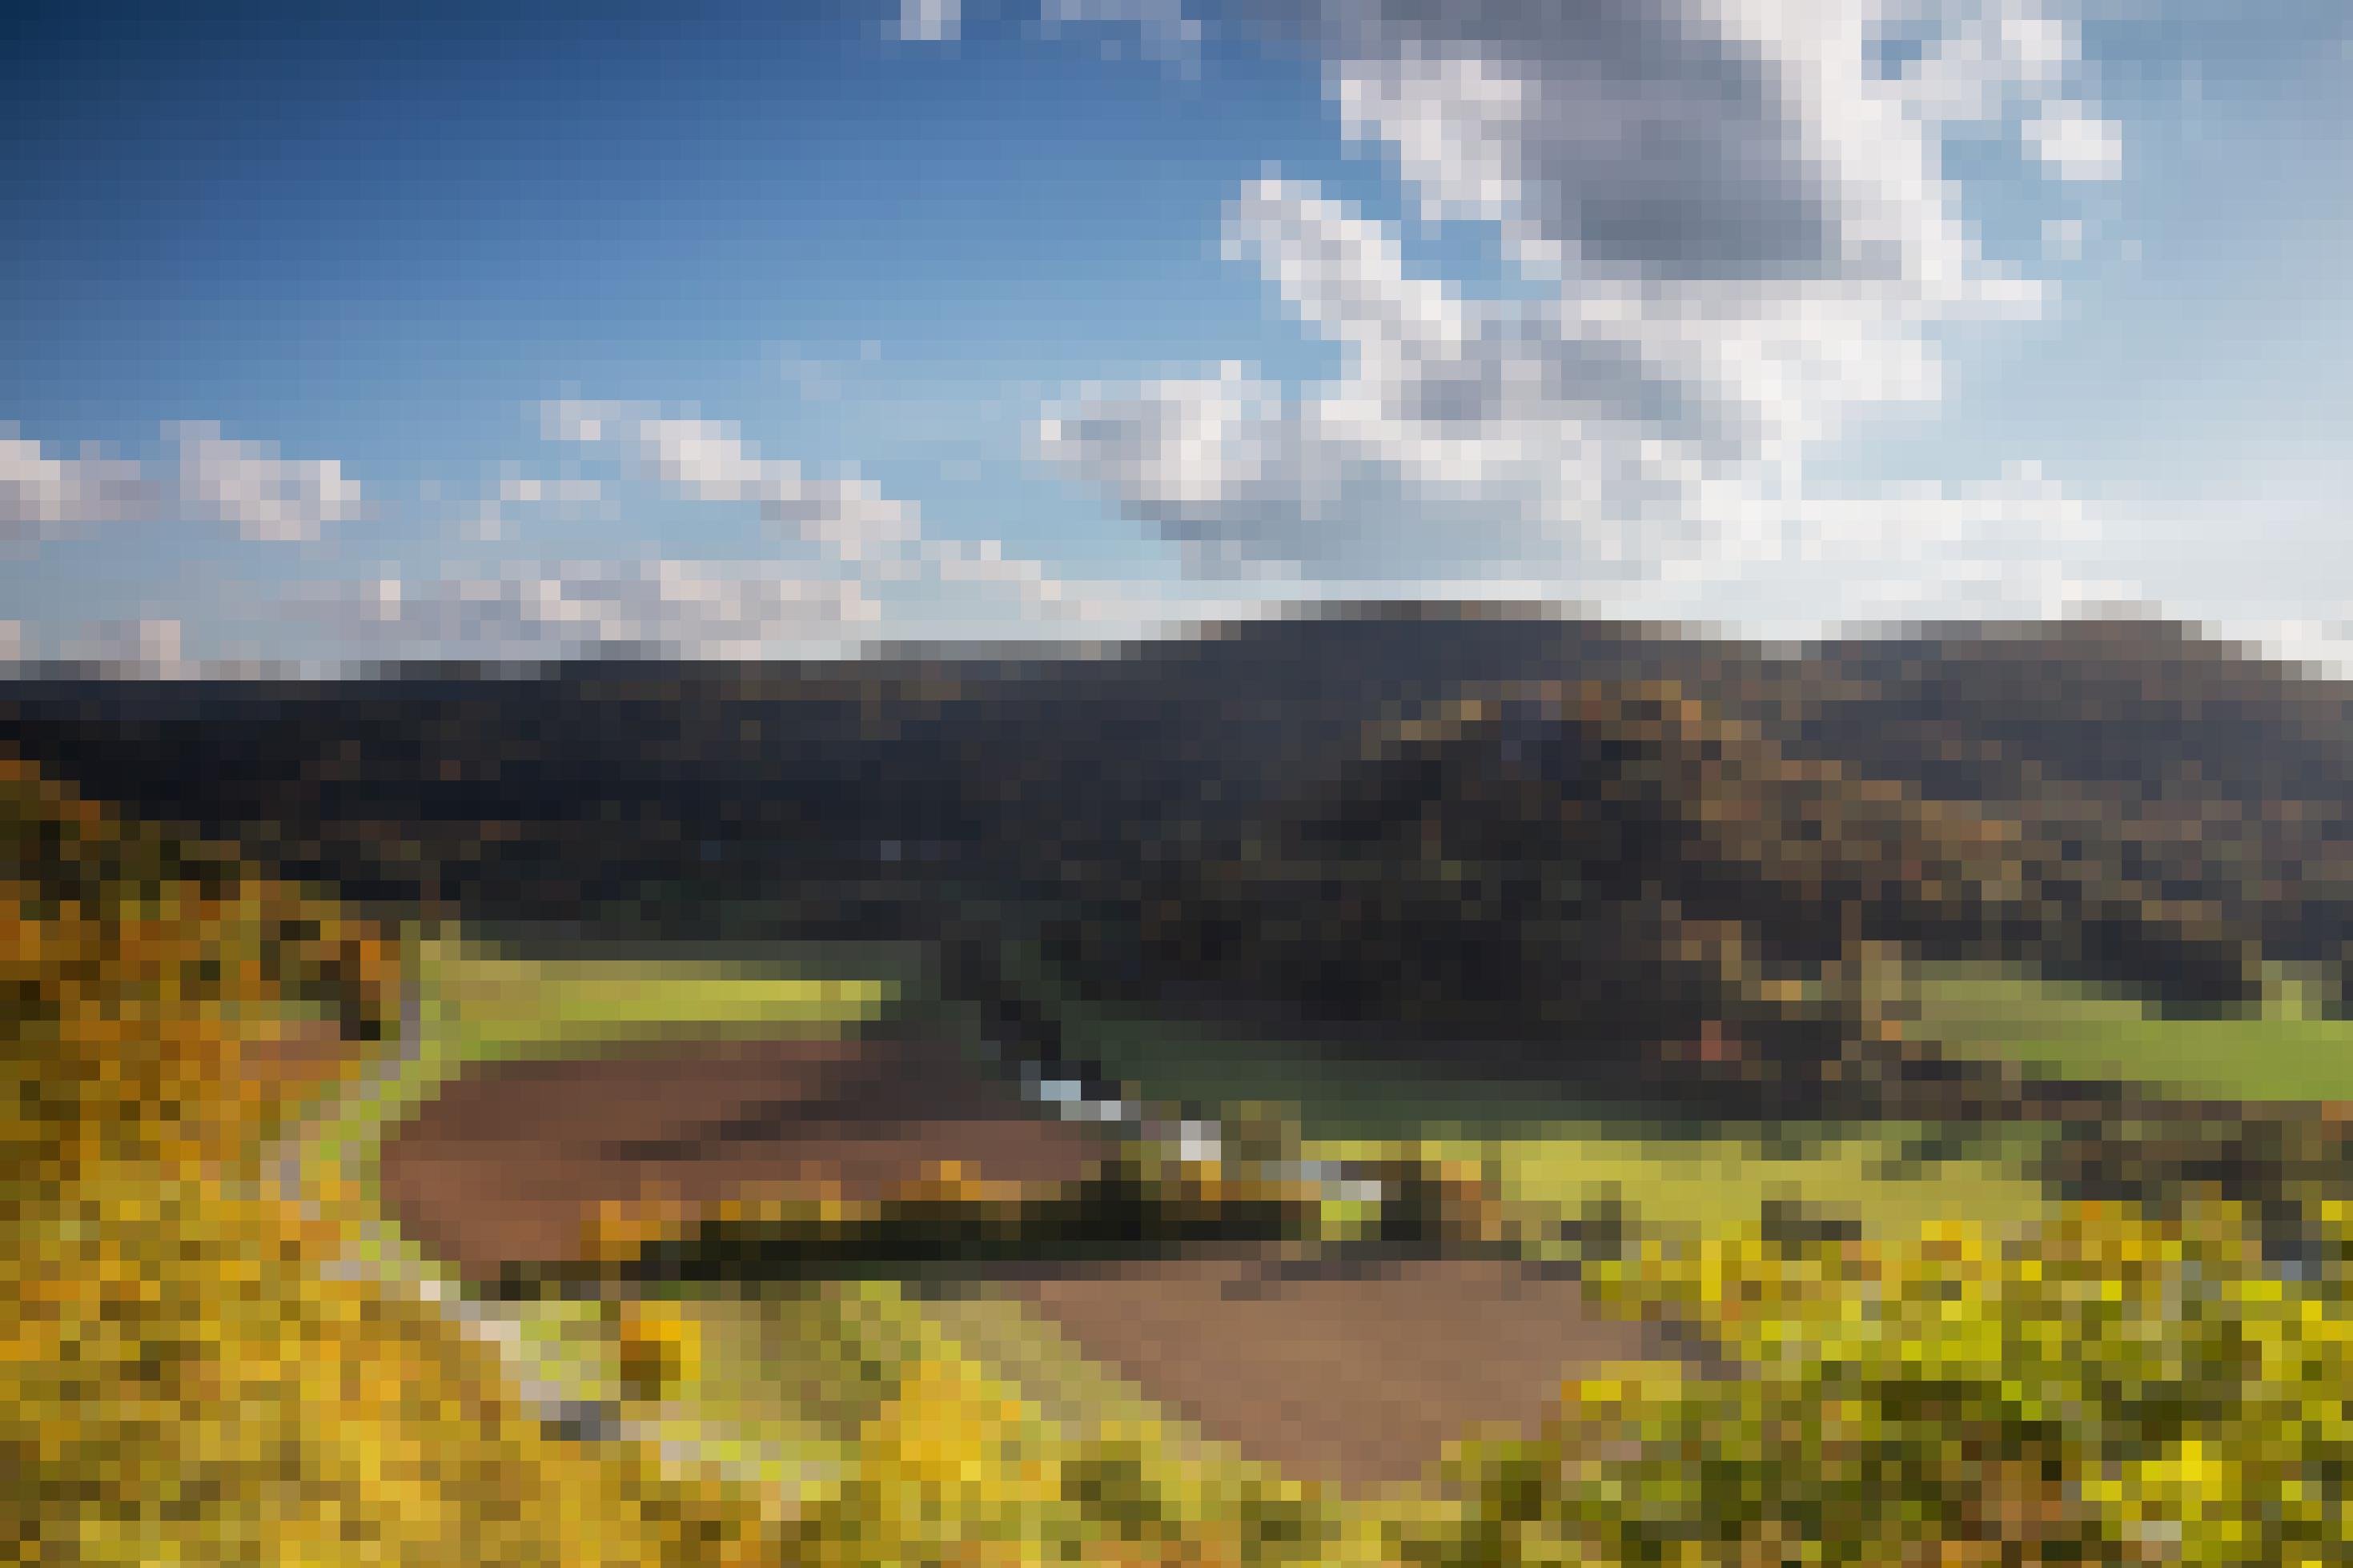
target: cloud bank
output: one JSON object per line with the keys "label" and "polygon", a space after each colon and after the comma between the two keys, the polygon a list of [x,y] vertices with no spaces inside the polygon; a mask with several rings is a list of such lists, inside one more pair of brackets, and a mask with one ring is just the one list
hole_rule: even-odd
{"label": "cloud bank", "polygon": [[653,559],[638,563],[570,562],[546,565],[511,564],[489,574],[448,575],[417,584],[390,577],[312,595],[307,605],[374,652],[393,658],[438,658],[520,661],[628,652],[662,657],[752,659],[794,656],[817,647],[846,647],[870,633],[880,611],[857,583],[798,575],[777,563]]}
{"label": "cloud bank", "polygon": [[[2051,300],[2046,284],[1986,254],[1943,156],[1955,137],[2010,137],[2027,174],[2071,182],[2117,175],[2121,134],[2084,106],[2075,28],[2042,0],[1593,0],[1464,6],[1403,0],[1333,0],[1271,19],[1315,47],[1345,138],[1382,153],[1420,218],[1489,226],[1514,278],[1507,299],[1409,270],[1398,230],[1302,181],[1266,177],[1242,188],[1226,214],[1228,257],[1255,266],[1303,328],[1342,350],[1338,377],[1293,393],[1238,364],[1122,387],[1087,386],[1041,411],[1036,451],[1179,545],[1197,573],[1377,582],[1493,574],[1554,582],[1577,590],[1724,577],[1813,552],[1818,575],[1834,574],[1823,541],[1856,532],[1854,510],[1818,500],[1815,474],[1867,415],[1941,398],[1944,342],[1957,328],[2037,317]],[[1868,562],[1901,562],[1912,530],[1932,556],[1974,508],[1992,538],[2017,533],[1977,484],[1886,493],[1877,537],[1848,542]]]}
{"label": "cloud bank", "polygon": [[[817,479],[794,461],[764,457],[731,423],[670,415],[650,405],[565,399],[537,408],[543,436],[614,458],[626,479],[695,502],[752,507],[802,555],[753,560],[684,559],[653,555],[636,561],[511,562],[487,571],[413,580],[389,575],[301,595],[299,606],[379,658],[522,661],[620,653],[696,658],[771,658],[847,653],[888,633],[913,599],[925,599],[923,625],[1053,622],[1082,628],[1130,612],[1123,595],[1066,584],[1039,563],[1007,554],[996,542],[926,538],[917,509],[856,478]],[[512,472],[501,479],[491,506],[584,505],[611,499],[612,488],[596,479],[538,479]]]}

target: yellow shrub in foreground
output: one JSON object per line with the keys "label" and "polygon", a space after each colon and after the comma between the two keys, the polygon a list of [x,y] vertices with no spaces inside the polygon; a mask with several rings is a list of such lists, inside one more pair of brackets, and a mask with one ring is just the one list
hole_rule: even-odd
{"label": "yellow shrub in foreground", "polygon": [[247,1051],[269,1041],[292,1001],[363,1024],[390,988],[391,943],[223,856],[124,827],[16,764],[0,765],[0,847],[13,879],[0,887],[0,994],[8,1007],[0,1089],[0,1560],[105,1563],[747,1564],[784,1562],[776,1531],[747,1495],[662,1476],[650,1451],[626,1444],[592,1451],[550,1436],[508,1393],[496,1355],[431,1308],[339,1273],[361,1215],[322,1188],[306,1210],[252,1182],[254,1144],[286,1111],[287,1079],[245,1072]]}
{"label": "yellow shrub in foreground", "polygon": [[191,1182],[175,1191],[152,1173],[110,1170],[16,1230],[0,1289],[22,1302],[0,1363],[0,1422],[31,1539],[57,1543],[72,1561],[146,1564],[164,1562],[586,1563],[776,1562],[756,1509],[737,1497],[662,1478],[649,1455],[626,1447],[595,1452],[550,1437],[503,1390],[497,1357],[426,1305],[393,1299],[370,1282],[324,1279],[343,1240],[332,1221],[306,1219],[276,1199],[232,1196]]}
{"label": "yellow shrub in foreground", "polygon": [[2321,1223],[2324,1257],[2304,1279],[2266,1262],[2242,1211],[2213,1203],[2175,1222],[2089,1204],[2010,1236],[1967,1225],[1936,1225],[1901,1243],[1776,1246],[1751,1233],[1679,1249],[1655,1245],[1588,1271],[1593,1297],[1631,1315],[1683,1317],[1710,1326],[1737,1368],[1722,1377],[1630,1369],[1571,1381],[1550,1429],[1533,1440],[1474,1447],[1458,1465],[1472,1507],[1438,1552],[1518,1563],[1571,1547],[1607,1561],[1699,1563],[2142,1563],[2262,1565],[2352,1559],[2353,1300],[2348,1300],[2347,1229],[2337,1215]]}

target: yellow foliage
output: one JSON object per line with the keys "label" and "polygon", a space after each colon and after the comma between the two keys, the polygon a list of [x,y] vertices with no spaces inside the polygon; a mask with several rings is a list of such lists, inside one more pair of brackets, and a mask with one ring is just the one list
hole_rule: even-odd
{"label": "yellow foliage", "polygon": [[269,1058],[302,1010],[326,1011],[332,1028],[364,1035],[392,1016],[396,943],[327,903],[260,876],[227,852],[126,826],[16,761],[0,758],[0,839],[11,876],[0,883],[0,994],[14,1000],[0,1053],[0,1174],[46,1186],[68,1180],[87,1161],[126,1158],[177,1163],[229,1161],[273,1129],[311,1085],[286,1077]]}
{"label": "yellow foliage", "polygon": [[700,1374],[702,1356],[701,1330],[697,1321],[670,1303],[657,1301],[629,1301],[620,1305],[617,1334],[620,1373],[626,1395],[638,1401],[657,1402]]}
{"label": "yellow foliage", "polygon": [[38,1513],[31,1539],[57,1542],[78,1561],[483,1563],[762,1563],[778,1561],[755,1507],[722,1490],[666,1479],[649,1455],[624,1447],[595,1452],[549,1436],[507,1394],[495,1352],[463,1336],[431,1307],[390,1297],[371,1282],[328,1278],[345,1235],[334,1218],[308,1219],[285,1204],[191,1183],[171,1194],[153,1173],[118,1169],[85,1185],[13,1237],[5,1289],[21,1303],[0,1361],[0,1425]]}
{"label": "yellow foliage", "polygon": [[497,1355],[438,1311],[343,1270],[364,1214],[330,1181],[314,1184],[298,1205],[254,1182],[253,1147],[313,1085],[252,1069],[279,1043],[289,1011],[323,1004],[340,1029],[380,1022],[396,982],[396,943],[217,852],[124,826],[18,763],[0,763],[0,822],[15,878],[0,889],[0,994],[13,998],[0,1091],[0,1531],[26,1561],[321,1563],[767,1564],[786,1558],[757,1502],[735,1489],[665,1476],[651,1452],[628,1444],[593,1450],[551,1436],[510,1394]]}

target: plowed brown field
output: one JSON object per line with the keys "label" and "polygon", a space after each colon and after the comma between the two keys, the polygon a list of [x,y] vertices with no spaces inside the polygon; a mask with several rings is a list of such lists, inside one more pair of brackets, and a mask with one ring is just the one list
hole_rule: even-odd
{"label": "plowed brown field", "polygon": [[[491,1066],[449,1086],[406,1123],[385,1148],[381,1173],[385,1198],[408,1233],[476,1278],[491,1279],[503,1263],[573,1257],[596,1204],[661,1189],[689,1201],[723,1197],[748,1183],[828,1177],[851,1196],[878,1195],[937,1162],[955,1160],[986,1179],[1041,1183],[1081,1178],[1111,1149],[1102,1131],[1050,1119],[949,1047],[904,1043],[822,1042],[669,1045],[594,1058]],[[1108,1364],[1217,1437],[1297,1475],[1360,1489],[1417,1479],[1450,1439],[1481,1428],[1532,1426],[1575,1364],[1671,1354],[1655,1332],[1588,1314],[1573,1281],[1506,1260],[1430,1258],[1303,1268],[1228,1248],[1220,1255],[1128,1264],[1041,1266],[998,1281],[1052,1322],[1086,1355]]]}
{"label": "plowed brown field", "polygon": [[949,1047],[869,1040],[664,1045],[589,1058],[491,1065],[449,1084],[387,1142],[380,1166],[383,1195],[407,1234],[475,1279],[489,1279],[507,1261],[544,1262],[577,1256],[586,1225],[599,1203],[666,1191],[687,1202],[720,1199],[754,1183],[830,1178],[851,1198],[879,1197],[934,1163],[954,1161],[985,1180],[1044,1183],[1081,1178],[1109,1147],[1098,1131],[1052,1120]]}

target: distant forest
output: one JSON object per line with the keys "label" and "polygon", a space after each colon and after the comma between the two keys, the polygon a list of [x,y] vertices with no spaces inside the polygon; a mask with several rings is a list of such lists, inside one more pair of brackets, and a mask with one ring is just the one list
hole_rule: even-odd
{"label": "distant forest", "polygon": [[1243,624],[1103,657],[903,658],[837,665],[581,664],[522,675],[435,668],[338,684],[21,682],[0,693],[0,741],[95,795],[231,842],[281,874],[324,880],[364,905],[456,913],[477,922],[687,939],[934,938],[985,923],[1035,935],[1079,994],[1415,1040],[1482,1041],[1654,1071],[1659,1049],[1728,1026],[1741,1038],[1697,1053],[1736,1078],[1763,1058],[1818,1087],[1825,1065],[1869,1045],[1872,954],[2000,958],[2140,991],[2163,1008],[2212,1011],[2253,1001],[2267,963],[2311,965],[2337,1004],[2353,917],[2353,690],[2167,624],[2126,620],[1958,630],[1780,649],[1620,624],[1451,605],[1409,605]]}

